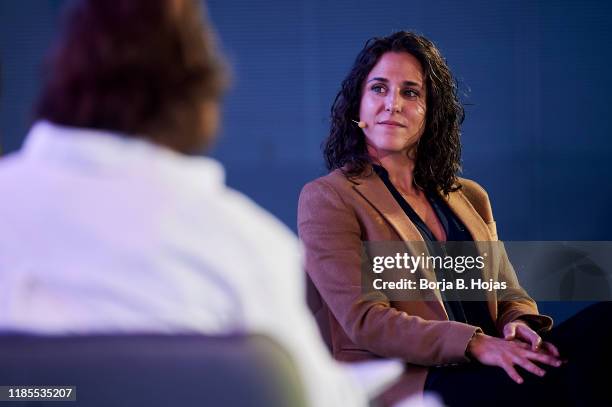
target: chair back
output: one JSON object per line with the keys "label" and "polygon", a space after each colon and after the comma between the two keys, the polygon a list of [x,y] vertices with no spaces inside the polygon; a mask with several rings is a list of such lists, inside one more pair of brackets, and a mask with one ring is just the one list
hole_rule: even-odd
{"label": "chair back", "polygon": [[297,371],[289,356],[277,343],[266,337],[258,335],[213,337],[194,335],[111,335],[50,337],[18,334],[0,334],[0,386],[76,386],[76,403],[51,401],[47,402],[21,402],[14,404],[21,406],[89,406],[94,407],[127,406],[168,407],[173,406],[243,406],[248,407],[305,406],[305,398]]}

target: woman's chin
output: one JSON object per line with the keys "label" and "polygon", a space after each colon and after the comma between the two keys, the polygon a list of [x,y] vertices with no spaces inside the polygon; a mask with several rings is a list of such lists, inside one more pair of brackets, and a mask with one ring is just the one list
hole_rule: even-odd
{"label": "woman's chin", "polygon": [[390,154],[397,153],[404,153],[410,149],[412,143],[408,143],[403,140],[389,140],[388,142],[378,143],[375,144],[376,150]]}

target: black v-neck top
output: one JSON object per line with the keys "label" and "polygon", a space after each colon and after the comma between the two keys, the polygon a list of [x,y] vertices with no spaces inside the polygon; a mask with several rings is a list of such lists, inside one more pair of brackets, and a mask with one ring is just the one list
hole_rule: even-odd
{"label": "black v-neck top", "polygon": [[[480,327],[487,335],[498,336],[497,330],[489,312],[486,301],[463,301],[453,297],[452,291],[440,291],[443,302],[450,320],[466,323]],[[444,244],[429,244],[438,241],[432,232],[391,182],[387,171],[381,166],[373,164],[373,169],[384,183],[389,191],[406,214],[419,231],[427,245],[431,254],[446,256]],[[473,237],[463,223],[454,213],[443,198],[436,192],[424,192],[427,198],[444,229],[448,241],[473,241]],[[438,279],[442,278],[444,270],[436,270],[436,275]],[[475,244],[473,250],[476,251]]]}

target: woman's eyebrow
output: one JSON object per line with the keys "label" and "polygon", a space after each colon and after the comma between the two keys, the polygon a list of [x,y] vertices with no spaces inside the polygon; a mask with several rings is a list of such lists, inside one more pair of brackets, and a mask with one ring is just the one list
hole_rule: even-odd
{"label": "woman's eyebrow", "polygon": [[374,77],[367,81],[367,83],[374,81],[385,82],[383,83],[388,83],[389,81],[388,79],[381,77]]}
{"label": "woman's eyebrow", "polygon": [[[420,88],[421,88],[422,84],[418,82],[410,81],[406,81],[402,82],[403,87],[404,86],[414,86]],[[389,81],[388,79],[381,77],[374,77],[367,81],[367,83],[369,83],[375,81],[386,83],[390,82]]]}

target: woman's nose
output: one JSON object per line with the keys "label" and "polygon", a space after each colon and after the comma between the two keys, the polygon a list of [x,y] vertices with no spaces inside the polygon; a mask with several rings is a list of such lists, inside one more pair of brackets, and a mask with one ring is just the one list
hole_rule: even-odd
{"label": "woman's nose", "polygon": [[385,110],[392,113],[400,113],[402,110],[402,102],[397,91],[394,91],[389,93],[385,104]]}

